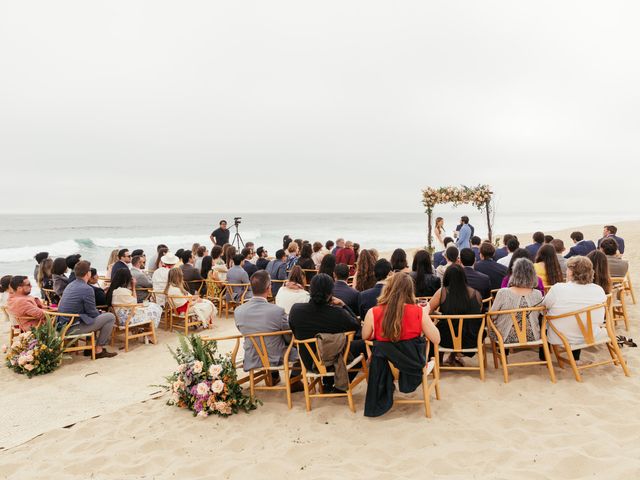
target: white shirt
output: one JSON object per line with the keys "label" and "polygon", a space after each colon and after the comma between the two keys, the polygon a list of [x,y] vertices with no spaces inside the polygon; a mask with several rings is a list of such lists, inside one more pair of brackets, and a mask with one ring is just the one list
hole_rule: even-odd
{"label": "white shirt", "polygon": [[[9,291],[7,289],[7,291],[0,293],[0,306],[6,307],[6,306],[8,302],[9,295]],[[3,310],[0,314],[0,320],[3,321],[8,321],[9,319]]]}
{"label": "white shirt", "polygon": [[[547,314],[553,316],[580,310],[606,301],[606,295],[601,286],[592,283],[584,285],[572,282],[555,284],[544,298],[543,303],[547,308]],[[551,321],[556,328],[565,336],[571,345],[578,345],[584,343],[585,339],[574,316]],[[592,325],[595,341],[608,337],[606,329],[602,327],[604,320],[605,310],[602,308],[591,312]],[[548,326],[547,331],[548,339],[551,344],[562,344],[561,338]],[[580,316],[586,328],[586,314]]]}
{"label": "white shirt", "polygon": [[507,267],[508,267],[510,262],[513,255],[513,253],[510,253],[506,256],[501,258],[496,262],[498,263]]}
{"label": "white shirt", "polygon": [[[165,289],[167,284],[169,272],[170,268],[160,267],[154,271],[152,278],[153,290],[157,292],[163,292]],[[164,306],[165,302],[165,295],[156,294],[156,301],[159,305]]]}
{"label": "white shirt", "polygon": [[308,292],[302,289],[295,289],[284,286],[279,289],[275,299],[275,304],[283,308],[286,314],[288,315],[292,306],[296,303],[309,303],[310,296]]}

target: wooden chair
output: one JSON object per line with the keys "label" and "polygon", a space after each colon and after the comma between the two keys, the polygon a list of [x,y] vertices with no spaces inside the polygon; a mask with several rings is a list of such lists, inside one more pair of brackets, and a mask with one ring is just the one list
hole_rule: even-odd
{"label": "wooden chair", "polygon": [[[435,391],[436,400],[440,400],[439,375],[438,365],[435,361],[431,370],[429,362],[423,367],[422,384],[423,399],[394,399],[393,404],[419,404],[424,405],[426,418],[431,418],[431,407],[430,398],[432,391]],[[390,362],[388,362],[389,366],[396,381],[399,379],[399,370]],[[371,347],[373,346],[373,341],[366,341],[367,355],[370,359],[372,355]],[[428,360],[431,342],[427,339],[426,350],[425,356]],[[429,375],[432,376],[433,381],[429,382]]]}
{"label": "wooden chair", "polygon": [[[201,336],[203,341],[217,341],[215,342],[229,341],[234,340],[234,345],[230,354],[230,359],[232,363],[236,370],[243,369],[243,359],[238,359],[237,356],[240,349],[240,343],[243,338],[243,334],[238,334],[236,335],[225,336],[219,337],[213,337]],[[238,384],[242,384],[249,381],[249,375],[248,374],[238,377],[237,380]]]}
{"label": "wooden chair", "polygon": [[[564,363],[568,363],[572,369],[577,382],[582,382],[580,370],[608,364],[619,365],[626,376],[630,376],[629,371],[618,345],[609,309],[604,303],[556,316],[544,315],[542,327],[543,331],[548,326],[562,340],[562,345],[551,345],[560,367],[564,369]],[[604,361],[578,366],[572,354],[572,350],[578,350],[602,344],[606,345],[612,359]],[[559,319],[573,317],[584,337],[584,343],[576,345],[571,345],[566,337],[559,331],[554,322]],[[603,308],[605,315],[605,326],[608,336],[596,341],[593,331],[593,325],[592,312]],[[564,349],[566,357],[560,355],[560,347]]]}
{"label": "wooden chair", "polygon": [[624,278],[623,285],[624,293],[630,295],[632,300],[632,302],[635,306],[636,302],[635,293],[633,289],[630,273],[628,270],[627,273]]}
{"label": "wooden chair", "polygon": [[41,288],[41,292],[42,292],[45,298],[45,302],[48,306],[57,304],[57,301],[56,301],[58,297],[54,290],[50,289]]}
{"label": "wooden chair", "polygon": [[204,298],[210,300],[220,311],[220,297],[225,285],[224,281],[209,279],[205,280]]}
{"label": "wooden chair", "polygon": [[[223,291],[220,296],[220,305],[219,314],[221,318],[223,307],[225,312],[225,318],[228,318],[229,310],[230,306],[233,309],[245,302],[245,297],[250,286],[250,283],[244,283],[236,284],[226,283]],[[233,288],[240,288],[240,292],[235,292]]]}
{"label": "wooden chair", "polygon": [[0,319],[5,318],[10,322],[9,335],[9,346],[12,344],[13,338],[23,332],[17,322],[17,319],[11,314],[6,306],[0,306]]}
{"label": "wooden chair", "polygon": [[[534,341],[527,341],[527,319],[532,312],[544,312],[545,307],[541,306],[539,307],[531,307],[507,310],[491,311],[487,313],[487,323],[490,331],[494,333],[497,339],[496,341],[489,334],[489,340],[491,345],[494,363],[494,367],[498,369],[499,358],[503,370],[504,382],[508,384],[509,378],[508,368],[518,366],[545,365],[547,366],[552,383],[556,383],[555,373],[553,367],[545,330],[541,330],[541,339]],[[506,352],[507,349],[535,349],[536,351],[541,347],[543,348],[545,356],[545,361],[538,360],[534,361],[513,363],[508,363]],[[505,344],[502,335],[494,323],[492,318],[500,315],[509,315],[512,323],[512,327],[517,336],[517,342]]]}
{"label": "wooden chair", "polygon": [[[131,322],[135,315],[137,309],[144,306],[140,304],[112,304],[112,310],[116,318],[116,325],[112,332],[111,342],[111,346],[115,346],[116,337],[119,333],[123,333],[124,338],[125,352],[129,352],[129,341],[138,338],[150,337],[153,344],[157,343],[154,323],[150,320],[145,322],[133,324]],[[123,326],[121,325],[116,311],[118,309],[126,309],[127,315]]]}
{"label": "wooden chair", "polygon": [[98,276],[99,283],[100,281],[103,288],[107,288],[110,284],[111,282],[111,278],[107,276]]}
{"label": "wooden chair", "polygon": [[[446,370],[479,370],[480,378],[483,382],[485,378],[486,357],[484,353],[483,342],[483,338],[485,331],[485,314],[463,315],[438,315],[431,315],[431,319],[437,322],[447,322],[453,343],[453,348],[447,348],[436,345],[434,350],[437,367],[439,371]],[[462,366],[441,366],[439,359],[439,352],[448,353],[469,353],[473,352],[478,354],[478,367]],[[471,322],[473,321],[479,322],[480,326],[477,338],[476,347],[472,348],[462,348],[462,332],[464,322]],[[457,326],[454,326],[454,320],[457,320]]]}
{"label": "wooden chair", "polygon": [[[193,311],[192,306],[194,299],[189,295],[183,296],[167,295],[167,302],[169,306],[168,317],[168,330],[171,331],[175,328],[182,329],[185,336],[188,335],[189,329],[191,327],[203,326],[202,322],[197,317],[195,312]],[[187,303],[187,308],[185,313],[178,313],[175,301],[184,299]]]}
{"label": "wooden chair", "polygon": [[[135,290],[136,292],[136,298],[138,298],[140,302],[147,301],[149,301],[152,295],[153,289],[151,288],[141,288],[137,287]],[[144,297],[142,296],[144,293]]]}
{"label": "wooden chair", "polygon": [[[68,333],[74,322],[79,320],[79,314],[73,314],[54,312],[45,312],[46,319],[58,327],[62,322],[57,321],[60,318],[66,321],[60,330],[59,327],[62,343],[63,353],[70,353],[90,350],[92,359],[95,360],[96,351],[95,332],[83,333]],[[85,344],[83,345],[79,344],[82,340]]]}
{"label": "wooden chair", "polygon": [[203,294],[203,290],[205,290],[206,284],[206,280],[202,279],[203,280],[194,280],[186,282],[185,283],[185,289],[190,292],[192,288],[194,290],[194,294],[198,295],[202,295]]}
{"label": "wooden chair", "polygon": [[612,315],[613,326],[615,326],[618,321],[623,321],[627,332],[629,331],[629,318],[626,305],[625,292],[625,278],[621,277],[612,277],[611,279],[613,288],[612,289],[612,295],[609,307]]}
{"label": "wooden chair", "polygon": [[162,314],[159,326],[166,330],[170,330],[169,326],[170,308],[169,302],[166,300],[166,296],[163,291],[151,290],[148,300],[159,305],[163,307],[163,314]]}
{"label": "wooden chair", "polygon": [[[287,281],[288,280],[271,280],[272,286],[273,287],[274,284],[280,284],[280,288],[282,288]],[[273,296],[273,288],[272,288],[272,292],[270,298],[269,296],[268,300],[270,303],[274,303],[275,301],[275,296]]]}
{"label": "wooden chair", "polygon": [[[293,343],[301,354],[305,348],[313,362],[313,369],[308,369],[303,361],[301,361],[302,375],[302,380],[304,388],[306,407],[306,411],[311,411],[311,398],[324,398],[347,397],[350,410],[355,413],[355,408],[352,393],[354,388],[363,380],[367,378],[367,367],[366,360],[362,354],[358,356],[348,363],[349,349],[354,336],[354,332],[346,332],[347,340],[344,356],[344,360],[347,365],[347,372],[362,372],[364,375],[357,376],[349,382],[347,391],[344,393],[324,393],[322,383],[322,379],[326,377],[334,377],[334,372],[328,370],[325,364],[321,361],[317,352],[318,343],[316,338],[304,340],[293,339]],[[316,386],[320,391],[316,394]],[[360,368],[355,367],[360,363]]]}
{"label": "wooden chair", "polygon": [[307,284],[309,284],[311,280],[318,272],[318,270],[316,269],[302,269],[303,274],[304,273],[306,280]]}

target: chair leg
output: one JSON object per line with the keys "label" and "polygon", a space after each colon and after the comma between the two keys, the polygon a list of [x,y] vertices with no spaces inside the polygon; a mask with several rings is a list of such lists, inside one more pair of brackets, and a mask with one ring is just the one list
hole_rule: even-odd
{"label": "chair leg", "polygon": [[565,350],[567,355],[567,358],[572,369],[576,380],[578,382],[582,382],[581,374],[580,373],[575,360],[574,358],[571,350],[565,346]]}
{"label": "chair leg", "polygon": [[543,348],[545,359],[552,383],[556,383],[556,378],[554,370],[552,363],[551,355],[548,344],[545,342],[543,342]]}
{"label": "chair leg", "polygon": [[478,361],[480,372],[480,378],[483,382],[485,379],[485,366],[484,353],[484,349],[481,345],[479,349],[478,347],[478,354],[479,356]]}
{"label": "chair leg", "polygon": [[351,386],[349,386],[347,391],[347,395],[349,407],[353,414],[354,412],[355,414],[355,408],[353,399],[352,394]]}
{"label": "chair leg", "polygon": [[93,332],[91,336],[91,344],[92,360],[95,360],[96,358],[96,351],[95,336],[95,332]]}
{"label": "chair leg", "polygon": [[424,403],[425,409],[425,414],[427,418],[431,418],[430,397],[429,392],[428,379],[428,375],[424,372],[426,372],[426,366],[423,372],[422,386]]}
{"label": "chair leg", "polygon": [[558,366],[562,369],[564,369],[564,363],[559,352],[559,349],[557,345],[552,345],[552,348],[557,360],[558,364]]}
{"label": "chair leg", "polygon": [[155,345],[157,345],[156,331],[154,322],[152,321],[150,324],[151,329],[151,333],[152,343]]}
{"label": "chair leg", "polygon": [[635,306],[636,302],[636,299],[631,280],[630,276],[627,276],[627,282],[628,290],[630,294],[632,299],[632,302]]}
{"label": "chair leg", "polygon": [[311,406],[310,389],[307,378],[305,372],[303,372],[302,377],[305,398],[306,410],[307,412],[311,411]]}
{"label": "chair leg", "polygon": [[503,370],[504,383],[508,383],[508,370],[507,361],[504,344],[500,344],[499,347],[499,352]]}
{"label": "chair leg", "polygon": [[254,371],[252,368],[249,373],[250,391],[250,395],[252,399],[255,397],[255,384]]}
{"label": "chair leg", "polygon": [[615,341],[612,341],[611,344],[614,351],[619,361],[624,373],[626,377],[630,376],[630,371],[629,373],[628,367],[624,359],[620,349]]}
{"label": "chair leg", "polygon": [[130,331],[130,327],[129,325],[125,325],[124,336],[126,337],[124,338],[125,344],[125,352],[128,352],[129,350],[129,341]]}
{"label": "chair leg", "polygon": [[491,342],[492,352],[494,363],[494,368],[497,369],[498,367],[498,358],[496,346],[494,342],[492,340]]}

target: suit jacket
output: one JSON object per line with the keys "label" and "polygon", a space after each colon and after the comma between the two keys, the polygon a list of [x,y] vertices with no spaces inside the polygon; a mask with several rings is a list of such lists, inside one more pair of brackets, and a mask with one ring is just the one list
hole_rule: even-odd
{"label": "suit jacket", "polygon": [[[238,329],[243,335],[258,333],[266,333],[290,329],[287,316],[283,308],[267,302],[263,297],[253,297],[247,302],[235,309],[234,316],[235,322]],[[282,336],[272,336],[264,338],[270,365],[275,366],[282,365],[284,355],[289,341]],[[243,367],[245,371],[262,367],[262,363],[250,339],[244,339],[244,356]],[[291,349],[290,361],[297,360],[297,350]]]}
{"label": "suit jacket", "polygon": [[459,236],[456,242],[456,246],[460,249],[466,248],[470,248],[470,241],[472,234],[471,228],[467,223],[460,228],[459,232]]}
{"label": "suit jacket", "polygon": [[96,306],[106,306],[107,304],[106,294],[104,290],[100,287],[98,286],[90,285],[92,288],[94,292],[95,302],[96,302]]}
{"label": "suit jacket", "polygon": [[480,255],[480,250],[478,247],[472,246],[471,248],[473,251],[475,255],[475,261],[477,262],[481,260]]}
{"label": "suit jacket", "polygon": [[439,251],[434,253],[433,262],[433,267],[435,270],[438,266],[445,265],[446,265],[446,260],[444,255],[445,251],[443,250],[444,251]]}
{"label": "suit jacket", "polygon": [[503,278],[506,276],[508,269],[507,267],[498,263],[492,259],[486,259],[478,262],[474,265],[474,270],[488,276],[490,281],[491,289],[500,289]]}
{"label": "suit jacket", "polygon": [[180,267],[182,270],[184,278],[184,281],[190,294],[193,294],[201,288],[202,283],[196,281],[203,279],[201,275],[199,270],[194,266],[190,264],[185,264]]}
{"label": "suit jacket", "polygon": [[542,244],[537,243],[533,243],[525,247],[526,250],[529,254],[529,256],[532,262],[534,262],[538,251],[542,245]]}
{"label": "suit jacket", "polygon": [[[136,280],[136,284],[137,288],[142,288],[144,289],[149,288],[153,288],[152,280],[146,273],[135,267],[131,268],[132,277]],[[146,292],[142,291],[136,293],[138,303],[141,303],[147,296]]]}
{"label": "suit jacket", "polygon": [[370,308],[372,308],[377,305],[377,300],[381,293],[385,283],[379,282],[375,286],[370,289],[365,290],[359,293],[358,304],[358,313],[361,319],[365,317]]}
{"label": "suit jacket", "polygon": [[113,280],[117,271],[124,268],[129,268],[127,264],[120,260],[113,264],[111,271],[111,280]]}
{"label": "suit jacket", "polygon": [[623,277],[627,274],[629,266],[628,261],[614,256],[607,255],[608,267],[609,275],[612,277]]}
{"label": "suit jacket", "polygon": [[266,258],[258,258],[256,262],[256,266],[258,270],[265,270],[270,261]]}
{"label": "suit jacket", "polygon": [[609,235],[609,236],[599,239],[597,243],[597,247],[599,248],[601,243],[604,238],[613,238],[616,242],[617,243],[620,254],[624,254],[625,244],[623,239],[622,238],[615,235]]}
{"label": "suit jacket", "polygon": [[495,261],[507,256],[509,252],[506,246],[497,248],[493,258],[494,258]]}
{"label": "suit jacket", "polygon": [[[271,280],[287,280],[286,263],[278,259],[274,259],[269,262],[265,270],[269,273]],[[272,283],[272,294],[274,298],[277,295],[278,291],[282,285],[281,283]]]}
{"label": "suit jacket", "polygon": [[244,261],[243,266],[244,269],[247,273],[249,277],[258,270],[258,267],[254,264],[247,260]]}
{"label": "suit jacket", "polygon": [[[92,325],[95,318],[101,314],[96,307],[94,289],[84,281],[77,279],[67,285],[58,305],[58,312],[62,313],[79,314],[82,322],[88,325]],[[60,317],[59,325],[66,323],[66,319]]]}
{"label": "suit jacket", "polygon": [[482,299],[486,299],[490,296],[491,286],[491,281],[488,275],[478,271],[471,267],[464,267],[464,269],[467,279],[468,286],[476,290],[480,293]]}
{"label": "suit jacket", "polygon": [[358,301],[360,293],[356,290],[348,285],[345,281],[339,280],[335,282],[333,292],[333,296],[341,300],[354,312],[358,312]]}
{"label": "suit jacket", "polygon": [[574,245],[565,256],[567,259],[571,257],[580,255],[585,256],[592,251],[596,249],[594,242],[589,240],[582,240]]}
{"label": "suit jacket", "polygon": [[[230,284],[250,283],[248,273],[240,266],[234,265],[227,273],[226,282]],[[238,296],[243,292],[243,287],[233,287],[234,296]],[[248,299],[252,297],[252,292],[250,286],[245,296],[245,299]]]}

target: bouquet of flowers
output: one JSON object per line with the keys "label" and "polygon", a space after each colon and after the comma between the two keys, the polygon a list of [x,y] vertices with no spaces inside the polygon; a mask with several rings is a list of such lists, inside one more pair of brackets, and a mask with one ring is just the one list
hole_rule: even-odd
{"label": "bouquet of flowers", "polygon": [[[15,336],[6,356],[6,366],[21,374],[25,374],[30,378],[35,375],[39,375],[48,373],[54,370],[60,365],[62,358],[62,340],[51,322],[45,322],[45,323],[28,331]],[[4,346],[3,349],[6,353],[8,347]]]}
{"label": "bouquet of flowers", "polygon": [[171,376],[167,377],[167,384],[163,387],[172,393],[168,404],[191,410],[195,416],[206,417],[211,414],[227,417],[240,411],[248,412],[256,408],[259,402],[244,394],[241,387],[237,381],[237,376],[235,367],[229,358],[218,354],[216,341],[205,341],[197,335],[191,335],[187,337],[180,336],[180,346],[174,351],[170,350],[178,364],[178,369]]}

